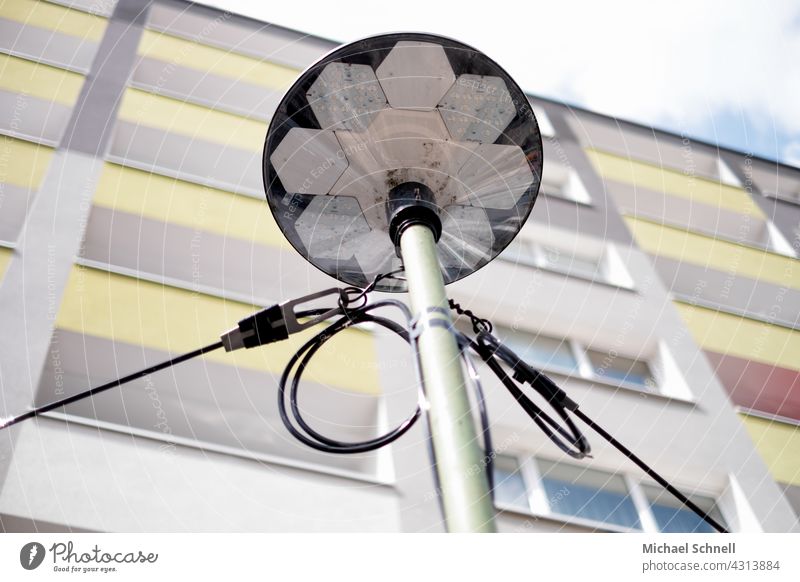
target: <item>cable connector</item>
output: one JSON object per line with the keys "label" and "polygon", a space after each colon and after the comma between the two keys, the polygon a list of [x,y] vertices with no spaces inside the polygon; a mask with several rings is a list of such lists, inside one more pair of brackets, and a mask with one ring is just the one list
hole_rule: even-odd
{"label": "cable connector", "polygon": [[554,402],[562,406],[568,410],[575,411],[579,405],[569,398],[565,391],[558,386],[548,377],[521,360],[518,360],[513,367],[513,378],[518,382],[523,383],[527,383],[543,397],[550,402]]}
{"label": "cable connector", "polygon": [[[342,305],[346,305],[347,298],[343,290],[336,288],[332,288],[296,299],[268,307],[239,321],[238,326],[223,334],[220,338],[224,348],[228,352],[243,348],[249,349],[255,347],[284,340],[292,334],[306,329],[343,312]],[[295,313],[295,307],[302,304],[329,295],[339,295],[339,301],[337,307],[326,310],[308,310],[299,314]],[[300,322],[299,317],[310,317],[310,319]]]}

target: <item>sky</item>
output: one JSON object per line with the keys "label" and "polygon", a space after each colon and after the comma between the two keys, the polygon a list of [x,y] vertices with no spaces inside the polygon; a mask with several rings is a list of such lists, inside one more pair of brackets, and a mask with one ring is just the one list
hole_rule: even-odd
{"label": "sky", "polygon": [[417,31],[446,35],[478,48],[502,65],[526,92],[729,147],[800,167],[800,1],[764,1],[581,2],[569,0],[516,2],[419,0],[357,2],[308,0],[286,0],[263,2],[256,0],[208,0],[203,2],[229,11],[345,43],[381,32]]}

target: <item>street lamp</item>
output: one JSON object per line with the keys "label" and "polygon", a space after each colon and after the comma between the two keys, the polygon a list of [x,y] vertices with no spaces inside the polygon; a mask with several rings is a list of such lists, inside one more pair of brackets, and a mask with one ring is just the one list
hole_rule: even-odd
{"label": "street lamp", "polygon": [[378,275],[403,269],[405,278],[382,278],[375,287],[377,291],[408,292],[419,323],[418,338],[438,478],[449,531],[494,531],[493,512],[481,451],[477,441],[444,285],[465,277],[491,261],[509,244],[529,216],[538,192],[542,167],[542,146],[538,125],[526,96],[503,69],[479,51],[453,40],[429,34],[397,33],[372,37],[339,47],[308,68],[286,93],[271,121],[264,150],[263,167],[267,199],[278,226],[295,249],[319,269],[345,283],[364,287]]}

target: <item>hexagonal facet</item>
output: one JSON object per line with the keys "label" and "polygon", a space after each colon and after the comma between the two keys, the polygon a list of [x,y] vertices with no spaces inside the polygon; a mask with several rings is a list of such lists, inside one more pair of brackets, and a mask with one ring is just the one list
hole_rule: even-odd
{"label": "hexagonal facet", "polygon": [[473,154],[460,169],[457,176],[468,193],[471,204],[485,208],[509,209],[515,206],[521,197],[533,182],[534,178],[526,157],[520,147],[492,144],[478,144]]}
{"label": "hexagonal facet", "polygon": [[348,167],[331,190],[331,194],[356,196],[372,228],[387,229],[385,202],[388,191],[404,182],[422,182],[432,189],[438,205],[443,207],[464,198],[464,191],[455,176],[478,144],[471,142],[452,142],[438,111],[400,110],[389,108],[376,114],[372,124],[366,132],[336,132],[348,160]]}
{"label": "hexagonal facet", "polygon": [[376,274],[383,273],[387,273],[400,268],[400,260],[396,256],[394,246],[386,232],[382,230],[373,230],[360,241],[355,251],[355,258],[368,280],[372,280]]}
{"label": "hexagonal facet", "polygon": [[434,109],[455,81],[455,76],[443,48],[439,45],[424,42],[402,41],[397,43],[376,71],[378,79],[391,106],[395,108]]}
{"label": "hexagonal facet", "polygon": [[275,149],[270,158],[283,185],[287,192],[303,194],[327,194],[347,167],[347,160],[334,133],[329,131],[301,128],[291,129]]}
{"label": "hexagonal facet", "polygon": [[350,260],[357,249],[357,242],[369,233],[370,229],[355,198],[343,196],[315,196],[295,223],[296,230],[310,257],[315,259],[336,260]]}
{"label": "hexagonal facet", "polygon": [[339,63],[329,63],[311,86],[306,94],[309,103],[322,129],[344,129],[356,131],[362,131],[368,127],[374,113],[386,106],[386,98],[372,68],[367,65]]}
{"label": "hexagonal facet", "polygon": [[493,143],[502,133],[516,114],[516,109],[503,80],[499,77],[464,74],[460,76],[439,103],[440,113],[453,139],[475,141],[483,143]]}
{"label": "hexagonal facet", "polygon": [[490,259],[494,238],[491,225],[484,209],[471,206],[450,205],[442,209],[442,233],[438,245],[438,251],[441,266],[457,279],[461,276],[460,271],[471,272],[481,261]]}

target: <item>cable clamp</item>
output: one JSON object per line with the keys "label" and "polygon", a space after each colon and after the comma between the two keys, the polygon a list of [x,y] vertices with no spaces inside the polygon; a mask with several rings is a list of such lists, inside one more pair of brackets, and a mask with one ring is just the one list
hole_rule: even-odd
{"label": "cable clamp", "polygon": [[[410,324],[410,335],[411,339],[417,339],[426,328],[437,327],[441,327],[446,329],[455,334],[455,330],[452,324],[449,320],[450,315],[449,311],[441,307],[430,307],[423,313],[422,313],[412,320]],[[444,318],[438,317],[433,317],[436,313],[444,316]]]}
{"label": "cable clamp", "polygon": [[[268,307],[239,321],[238,326],[225,333],[220,338],[227,353],[242,348],[250,349],[254,347],[287,339],[292,334],[302,331],[343,312],[342,305],[347,303],[347,298],[343,290],[338,288],[332,288],[315,293]],[[336,295],[340,298],[337,306],[308,319],[300,320],[295,310],[296,306],[330,295]]]}

